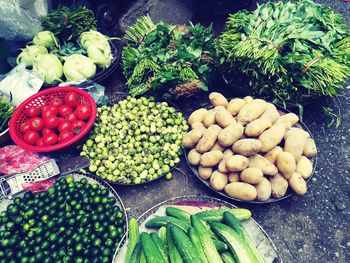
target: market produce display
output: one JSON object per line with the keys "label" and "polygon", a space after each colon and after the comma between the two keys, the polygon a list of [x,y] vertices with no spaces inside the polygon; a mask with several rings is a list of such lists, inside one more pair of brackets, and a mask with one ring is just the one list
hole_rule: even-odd
{"label": "market produce display", "polygon": [[306,180],[310,177],[313,171],[313,164],[311,158],[315,156],[317,152],[315,143],[308,132],[302,129],[298,124],[299,118],[293,113],[281,114],[274,105],[261,99],[253,99],[252,97],[236,98],[229,101],[221,93],[213,92],[208,96],[213,108],[209,109],[201,108],[193,112],[189,117],[188,122],[192,129],[183,138],[183,145],[192,150],[188,151],[188,160],[191,165],[198,167],[198,176],[205,180],[209,180],[211,188],[217,191],[223,191],[229,196],[236,199],[246,201],[267,201],[271,197],[280,198],[286,195],[289,187],[298,195],[304,195],[307,190]]}
{"label": "market produce display", "polygon": [[15,108],[13,106],[0,96],[0,133],[1,133],[7,129],[9,120]]}
{"label": "market produce display", "polygon": [[43,77],[45,83],[51,84],[65,81],[81,81],[93,77],[98,71],[98,69],[102,70],[107,68],[111,65],[113,58],[111,47],[109,42],[111,39],[96,30],[96,21],[93,12],[85,7],[81,7],[76,10],[72,11],[68,8],[63,6],[46,17],[42,18],[42,25],[45,30],[37,33],[33,39],[22,51],[18,56],[16,62],[18,64],[22,62],[26,64],[27,68],[31,68],[36,72]]}
{"label": "market produce display", "polygon": [[[284,106],[286,102],[295,104],[302,105],[316,98],[324,96],[336,96],[342,88],[350,74],[350,33],[349,28],[340,15],[333,12],[333,10],[308,0],[294,1],[269,2],[262,5],[252,12],[243,11],[230,15],[226,25],[226,30],[221,35],[217,44],[217,48],[228,72],[226,77],[230,79],[232,83],[245,88],[249,94],[267,99]],[[238,72],[244,76],[237,77]],[[238,81],[244,78],[244,83]]]}
{"label": "market produce display", "polygon": [[214,70],[216,58],[216,53],[214,44],[215,40],[211,27],[206,27],[199,24],[177,25],[172,25],[162,22],[155,25],[149,16],[145,16],[140,18],[125,34],[124,38],[128,44],[123,50],[122,57],[122,66],[124,74],[127,79],[128,88],[131,95],[139,95],[148,92],[155,94],[162,93],[168,96],[172,95],[177,96],[189,96],[201,90],[208,90],[207,85]]}
{"label": "market produce display", "polygon": [[110,107],[105,105],[97,109],[97,118],[89,138],[83,146],[80,154],[89,157],[91,164],[89,168],[90,172],[95,173],[99,176],[109,181],[124,184],[138,184],[154,180],[164,175],[169,179],[171,178],[170,170],[180,161],[179,157],[181,153],[181,143],[182,137],[189,128],[181,113],[177,111],[174,107],[169,106],[167,102],[156,102],[153,97],[147,98],[146,97],[134,98],[128,96],[127,98]]}
{"label": "market produce display", "polygon": [[87,177],[76,181],[71,177],[60,178],[56,184],[47,191],[36,194],[27,191],[22,197],[15,197],[12,204],[8,205],[6,210],[0,213],[0,222],[2,229],[0,233],[0,262],[7,262],[110,262],[119,243],[125,231],[125,216],[120,208],[116,204],[116,199],[109,195],[108,189],[95,184],[89,183]]}

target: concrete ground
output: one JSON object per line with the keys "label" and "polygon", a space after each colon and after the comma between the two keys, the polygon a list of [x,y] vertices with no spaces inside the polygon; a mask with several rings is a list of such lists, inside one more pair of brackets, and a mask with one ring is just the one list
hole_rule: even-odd
{"label": "concrete ground", "polygon": [[[350,142],[349,138],[350,126],[350,95],[349,90],[345,89],[339,100],[342,122],[339,128],[326,128],[327,119],[321,112],[322,107],[328,101],[318,101],[305,108],[304,121],[311,131],[317,143],[318,149],[318,161],[315,174],[310,184],[308,193],[302,197],[294,196],[281,202],[264,205],[249,205],[242,203],[233,203],[238,206],[249,208],[252,212],[254,217],[263,227],[275,243],[285,263],[311,263],[322,262],[343,263],[350,262]],[[223,198],[205,187],[191,172],[188,167],[184,156],[180,165],[173,173],[174,177],[170,182],[163,179],[143,186],[127,187],[115,187],[127,207],[130,216],[138,216],[156,204],[169,198],[179,196],[197,194]],[[350,24],[350,3],[334,0],[316,0],[343,14],[346,21]],[[125,81],[119,73],[115,72],[112,77],[103,83],[108,89],[110,95],[115,91],[125,90]],[[178,102],[179,107],[186,113],[191,112],[191,100]]]}

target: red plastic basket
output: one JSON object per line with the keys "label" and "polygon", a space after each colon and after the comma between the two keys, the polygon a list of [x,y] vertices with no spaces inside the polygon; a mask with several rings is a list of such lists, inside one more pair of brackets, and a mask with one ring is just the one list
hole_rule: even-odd
{"label": "red plastic basket", "polygon": [[[61,150],[68,147],[76,144],[88,133],[92,126],[95,120],[96,116],[96,105],[94,100],[91,95],[84,91],[78,88],[70,87],[53,87],[40,92],[30,97],[20,104],[16,109],[11,117],[9,127],[10,135],[13,141],[19,146],[25,149],[38,152],[51,152]],[[29,106],[44,106],[48,104],[53,98],[59,98],[63,99],[66,94],[73,91],[76,92],[81,99],[81,104],[86,104],[91,106],[92,112],[90,118],[84,128],[75,136],[69,140],[55,145],[49,146],[35,146],[27,144],[23,140],[23,135],[20,131],[20,125],[29,118],[25,113],[25,109]]]}

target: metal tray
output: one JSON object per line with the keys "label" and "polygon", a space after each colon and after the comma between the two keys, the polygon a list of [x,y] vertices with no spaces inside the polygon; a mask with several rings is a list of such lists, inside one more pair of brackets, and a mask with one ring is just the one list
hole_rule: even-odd
{"label": "metal tray", "polygon": [[[151,208],[139,217],[138,220],[140,232],[143,231],[152,232],[152,230],[145,227],[145,222],[149,219],[157,215],[165,215],[165,208],[168,206],[179,206],[186,207],[186,211],[193,209],[199,211],[203,209],[222,208],[237,208],[236,206],[222,200],[213,197],[194,195],[189,196],[175,197],[160,203]],[[243,222],[242,221],[244,227],[252,240],[260,252],[264,257],[267,263],[283,263],[283,261],[277,250],[276,246],[268,235],[258,223],[252,218]],[[122,262],[125,256],[127,245],[127,237],[125,237],[120,246],[120,250],[112,262]]]}
{"label": "metal tray", "polygon": [[[288,198],[295,194],[289,187],[287,191],[286,195],[281,198],[277,198],[271,197],[268,200],[264,201],[252,200],[254,201],[245,201],[235,198],[228,196],[225,192],[216,190],[211,187],[209,181],[205,180],[199,176],[197,169],[197,166],[194,166],[189,163],[188,156],[188,152],[192,149],[186,149],[185,154],[187,163],[191,170],[198,179],[205,185],[213,191],[220,195],[224,197],[235,201],[244,203],[261,204],[271,203],[280,201]],[[311,160],[313,164],[313,169],[312,173],[306,181],[309,187],[309,185],[314,174],[317,164],[317,153],[316,156],[311,159]],[[314,139],[311,133],[311,132],[305,124],[300,120],[299,121],[297,126],[301,127],[302,128],[309,133],[311,138]],[[292,112],[280,106],[276,105],[275,105],[279,112],[283,114],[284,113],[290,113]]]}

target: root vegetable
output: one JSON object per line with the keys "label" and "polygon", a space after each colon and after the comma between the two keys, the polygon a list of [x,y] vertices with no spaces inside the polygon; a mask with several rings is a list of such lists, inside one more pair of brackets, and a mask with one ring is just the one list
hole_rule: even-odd
{"label": "root vegetable", "polygon": [[213,151],[207,152],[205,153],[201,156],[200,165],[204,167],[212,167],[217,165],[221,161],[223,157],[223,153],[221,151],[215,150]]}
{"label": "root vegetable", "polygon": [[294,134],[290,134],[285,140],[284,146],[284,150],[285,152],[289,152],[294,158],[297,162],[301,157],[302,155],[307,141],[307,137],[305,137],[305,134],[304,134],[292,133]]}
{"label": "root vegetable", "polygon": [[251,167],[249,168],[247,168],[241,172],[240,177],[241,181],[252,184],[258,184],[262,181],[263,177],[263,173],[259,168]]}
{"label": "root vegetable", "polygon": [[300,195],[304,195],[307,191],[307,186],[306,182],[303,178],[299,173],[295,172],[296,173],[293,173],[288,182],[291,188],[296,194]]}
{"label": "root vegetable", "polygon": [[260,183],[255,186],[255,187],[257,191],[257,199],[260,201],[267,201],[271,196],[271,186],[270,182],[267,178],[263,177]]}
{"label": "root vegetable", "polygon": [[191,126],[192,130],[197,129],[201,130],[201,131],[204,135],[205,130],[206,132],[206,127],[204,126],[202,122],[194,122]]}
{"label": "root vegetable", "polygon": [[303,137],[310,138],[310,134],[306,131],[300,128],[294,127],[293,127],[285,133],[284,138],[285,139],[287,139],[288,136],[293,135],[298,135]]}
{"label": "root vegetable", "polygon": [[226,193],[231,197],[236,198],[240,200],[247,201],[251,201],[257,198],[257,191],[254,186],[251,185],[247,183],[241,182],[234,182],[226,185],[225,188],[224,187]]}
{"label": "root vegetable", "polygon": [[229,172],[226,166],[226,160],[224,159],[222,160],[221,160],[218,166],[218,171],[222,173],[227,173]]}
{"label": "root vegetable", "polygon": [[210,185],[214,190],[219,191],[223,190],[226,185],[227,185],[228,181],[228,176],[225,174],[218,171],[214,171],[211,176],[210,179]]}
{"label": "root vegetable", "polygon": [[267,103],[267,106],[265,112],[258,118],[261,119],[266,119],[270,120],[272,124],[274,124],[280,116],[280,115],[275,105],[271,104],[272,103]]}
{"label": "root vegetable", "polygon": [[208,110],[203,108],[201,108],[195,111],[189,116],[188,123],[191,125],[196,122],[202,122],[204,118],[204,117],[208,112]]}
{"label": "root vegetable", "polygon": [[221,94],[217,92],[213,92],[209,94],[209,99],[211,103],[214,107],[218,106],[222,106],[226,107],[228,103],[227,99]]}
{"label": "root vegetable", "polygon": [[213,169],[211,167],[207,167],[199,166],[198,169],[198,173],[201,178],[206,180],[209,179],[213,172]]}
{"label": "root vegetable", "polygon": [[317,148],[314,140],[310,138],[308,138],[305,145],[303,152],[303,155],[307,157],[314,157],[317,153]]}
{"label": "root vegetable", "polygon": [[235,98],[230,101],[227,106],[227,110],[232,116],[236,116],[239,112],[240,110],[246,103],[243,99],[239,98]]}
{"label": "root vegetable", "polygon": [[202,131],[198,129],[195,129],[190,131],[185,135],[183,137],[182,142],[184,146],[184,147],[189,148],[195,146],[202,137],[203,135]]}
{"label": "root vegetable", "polygon": [[217,125],[213,125],[209,127],[203,135],[202,137],[197,144],[196,149],[198,152],[203,153],[209,151],[214,145],[217,139],[219,134],[222,129]]}
{"label": "root vegetable", "polygon": [[251,156],[257,154],[260,150],[262,146],[262,144],[260,140],[254,139],[240,139],[233,144],[232,149],[234,153],[237,153],[246,156]]}
{"label": "root vegetable", "polygon": [[217,140],[211,149],[210,148],[211,152],[213,150],[218,150],[222,152],[225,150],[225,147],[221,145]]}
{"label": "root vegetable", "polygon": [[221,110],[218,110],[215,115],[215,119],[217,124],[221,126],[222,128],[226,128],[228,126],[236,123],[236,122],[233,116],[225,109]]}
{"label": "root vegetable", "polygon": [[267,152],[277,146],[282,140],[285,133],[285,128],[283,125],[279,124],[276,123],[266,130],[259,136],[259,140],[261,141],[262,145],[260,151],[265,152]]}
{"label": "root vegetable", "polygon": [[258,154],[255,155],[249,158],[249,167],[255,167],[261,169],[264,175],[268,175],[273,176],[277,174],[278,172],[278,170],[276,166],[268,160],[262,156]]}
{"label": "root vegetable", "polygon": [[244,105],[239,112],[237,116],[237,121],[243,124],[248,123],[260,117],[266,109],[266,105],[267,103],[263,100],[259,99],[255,99],[250,103]]}
{"label": "root vegetable", "polygon": [[251,122],[246,126],[245,131],[245,135],[249,136],[250,137],[257,137],[267,129],[271,127],[272,125],[270,120],[268,119],[260,119],[260,118]]}
{"label": "root vegetable", "polygon": [[213,110],[215,109],[210,109],[212,110],[209,110],[207,114],[204,117],[202,122],[205,127],[208,127],[214,124],[215,124],[215,119],[216,111]]}
{"label": "root vegetable", "polygon": [[244,131],[242,124],[238,123],[236,123],[228,126],[220,132],[218,136],[218,140],[220,144],[226,147],[230,146],[235,142],[240,139]]}
{"label": "root vegetable", "polygon": [[226,166],[228,170],[232,172],[236,172],[241,171],[247,168],[249,164],[249,162],[248,158],[242,155],[235,155],[226,159]]}
{"label": "root vegetable", "polygon": [[199,165],[201,158],[202,154],[198,153],[195,149],[192,149],[188,154],[188,160],[190,164],[195,165]]}
{"label": "root vegetable", "polygon": [[233,151],[230,149],[226,149],[223,153],[223,157],[224,159],[230,157],[234,155]]}
{"label": "root vegetable", "polygon": [[292,113],[289,113],[285,114],[279,117],[281,118],[278,119],[287,120],[290,122],[291,126],[293,126],[298,123],[299,119],[299,118],[296,114]]}
{"label": "root vegetable", "polygon": [[230,183],[235,182],[239,182],[240,180],[240,178],[239,173],[235,172],[230,172],[228,175],[228,179]]}
{"label": "root vegetable", "polygon": [[277,156],[276,163],[278,169],[281,174],[287,179],[289,179],[296,169],[296,162],[294,158],[290,153],[286,152],[282,152]]}
{"label": "root vegetable", "polygon": [[243,100],[244,100],[246,104],[253,102],[254,99],[252,98],[254,97],[248,96],[244,97]]}
{"label": "root vegetable", "polygon": [[285,195],[288,188],[288,181],[280,174],[276,174],[275,176],[269,179],[270,181],[271,186],[272,194],[275,198],[281,198]]}
{"label": "root vegetable", "polygon": [[276,147],[267,152],[264,156],[264,157],[272,163],[275,164],[277,156],[281,153],[283,152],[283,150],[280,146],[276,146]]}
{"label": "root vegetable", "polygon": [[296,170],[296,172],[300,174],[304,179],[308,179],[311,176],[313,168],[313,164],[312,163],[307,157],[303,156],[302,156],[297,163]]}

